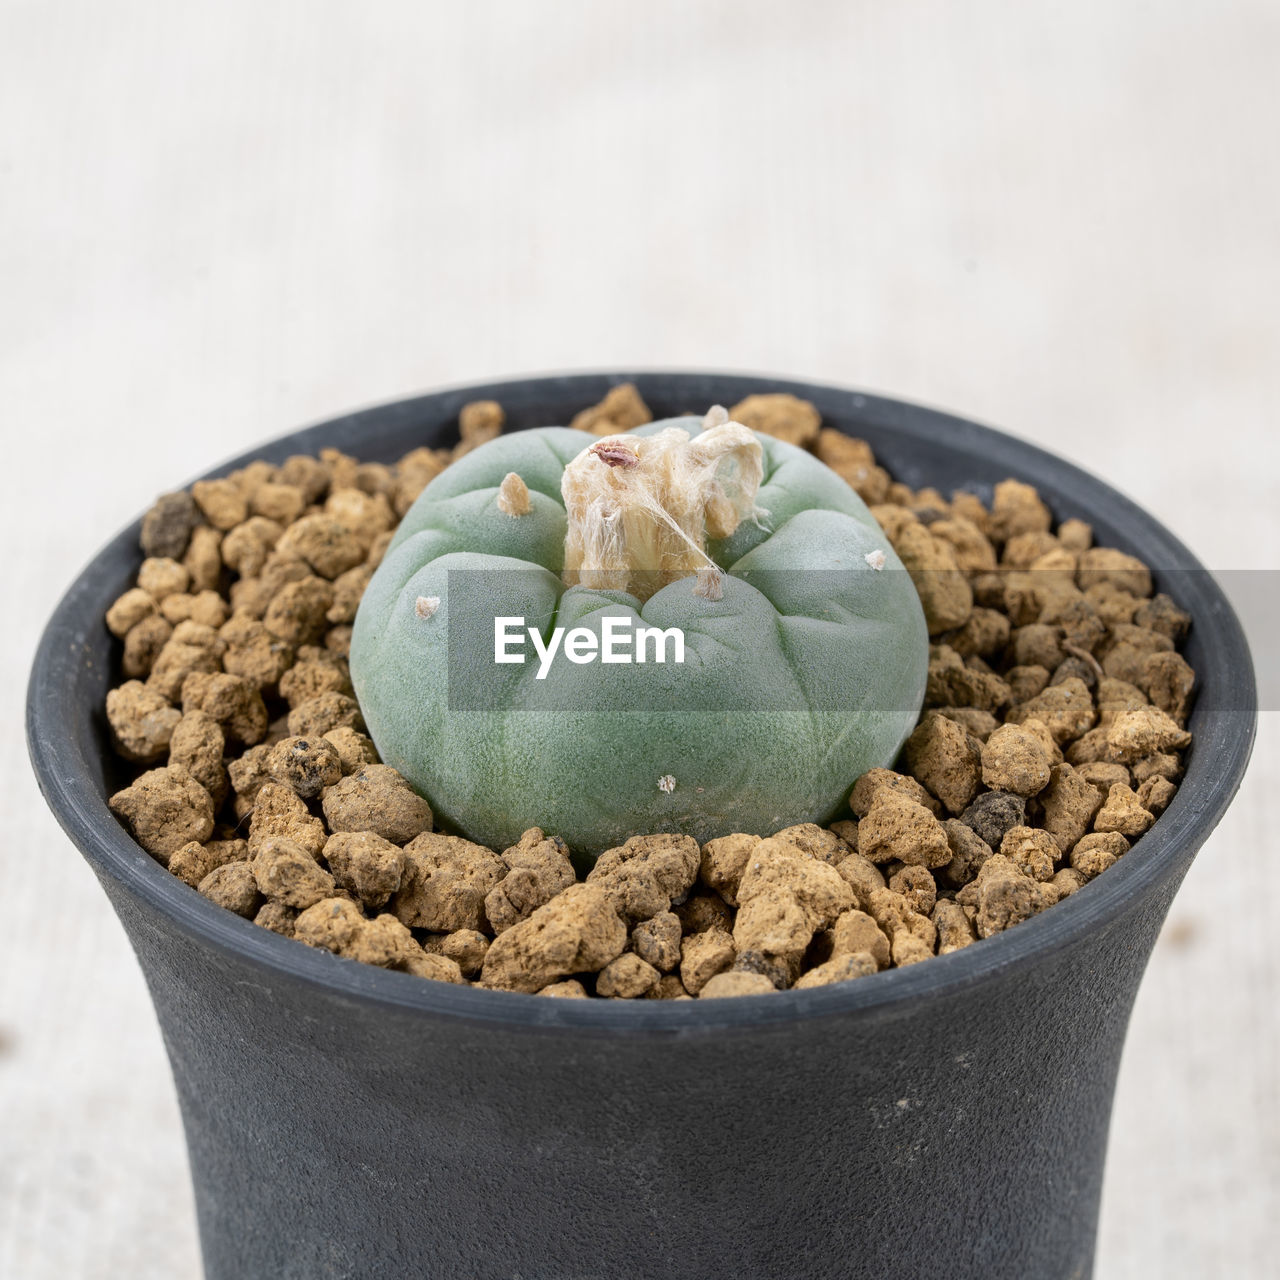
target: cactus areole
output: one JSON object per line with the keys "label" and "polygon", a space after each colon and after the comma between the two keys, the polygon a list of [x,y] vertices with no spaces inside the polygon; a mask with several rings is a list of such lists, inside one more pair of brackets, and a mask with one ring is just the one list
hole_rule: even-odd
{"label": "cactus areole", "polygon": [[351,647],[352,681],[378,752],[429,801],[442,826],[500,850],[537,824],[587,859],[635,834],[682,831],[701,841],[737,831],[767,834],[796,822],[833,820],[862,772],[892,762],[919,713],[926,681],[928,635],[916,590],[863,501],[813,455],[728,420],[722,409],[701,418],[678,418],[595,441],[580,431],[550,426],[501,436],[469,452],[431,482],[406,515],[358,610]]}

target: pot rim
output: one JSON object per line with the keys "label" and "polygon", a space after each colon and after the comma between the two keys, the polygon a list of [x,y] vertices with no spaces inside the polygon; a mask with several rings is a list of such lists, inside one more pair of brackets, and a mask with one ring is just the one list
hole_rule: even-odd
{"label": "pot rim", "polygon": [[[1169,807],[1131,853],[1067,899],[1013,928],[951,954],[845,983],[714,1001],[551,999],[425,980],[330,955],[264,929],[205,899],[147,854],[111,814],[71,729],[87,710],[71,697],[74,669],[93,647],[115,584],[110,569],[123,555],[137,564],[139,518],[104,545],[69,586],[42,633],[29,680],[26,714],[28,746],[40,789],[61,827],[94,868],[163,916],[168,925],[201,944],[252,962],[272,975],[324,988],[332,994],[443,1018],[502,1025],[511,1030],[563,1030],[610,1035],[689,1034],[786,1026],[797,1020],[893,1011],[947,998],[1074,943],[1182,869],[1229,805],[1244,775],[1256,732],[1257,698],[1253,667],[1243,630],[1222,589],[1185,546],[1155,519],[1106,483],[1043,449],[988,427],[920,405],[832,385],[758,374],[635,369],[516,377],[486,384],[460,384],[326,420],[267,442],[205,473],[215,477],[271,452],[317,452],[341,427],[357,433],[363,423],[433,405],[455,409],[472,398],[509,399],[517,388],[581,389],[581,403],[622,381],[661,382],[691,397],[715,395],[713,384],[741,380],[818,401],[846,398],[861,419],[929,444],[941,430],[952,443],[1000,457],[1011,475],[1036,485],[1050,500],[1074,489],[1109,504],[1134,533],[1134,543],[1159,580],[1160,569],[1192,570],[1200,600],[1192,612],[1195,634],[1209,641],[1196,676],[1201,695],[1190,719],[1195,736],[1184,779]],[[1212,705],[1212,694],[1231,684],[1229,705]]]}

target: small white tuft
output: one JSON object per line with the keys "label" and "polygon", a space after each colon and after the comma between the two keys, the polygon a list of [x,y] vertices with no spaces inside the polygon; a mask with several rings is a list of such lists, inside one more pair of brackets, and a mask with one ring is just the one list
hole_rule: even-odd
{"label": "small white tuft", "polygon": [[712,406],[704,416],[702,425],[704,431],[726,423],[730,420],[728,411],[722,406],[717,404]]}
{"label": "small white tuft", "polygon": [[866,554],[864,558],[866,562],[873,570],[880,571],[884,569],[887,560],[886,553],[881,549],[876,549]]}
{"label": "small white tuft", "polygon": [[674,776],[668,774],[663,776],[659,779],[657,784],[659,790],[666,794],[672,793],[677,785]]}
{"label": "small white tuft", "polygon": [[722,574],[718,567],[714,565],[710,565],[696,569],[694,595],[710,601],[720,601],[723,597]]}
{"label": "small white tuft", "polygon": [[421,596],[416,599],[415,612],[418,617],[424,619],[430,619],[437,611],[441,603],[440,597],[430,596]]}

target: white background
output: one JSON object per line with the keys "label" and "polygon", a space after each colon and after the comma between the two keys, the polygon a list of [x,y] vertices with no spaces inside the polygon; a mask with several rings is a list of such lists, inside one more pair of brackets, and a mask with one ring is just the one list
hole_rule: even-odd
{"label": "white background", "polygon": [[[162,491],[255,442],[340,410],[467,379],[553,369],[633,365],[748,368],[842,382],[943,406],[1016,431],[1107,476],[1175,529],[1215,569],[1276,567],[1278,395],[1280,8],[1266,0],[822,3],[319,3],[0,0],[0,503],[4,615],[0,641],[0,1276],[185,1280],[198,1272],[190,1195],[168,1070],[140,975],[102,894],[39,800],[21,742],[22,689],[39,629],[62,589],[100,542]],[[1185,882],[1139,998],[1117,1102],[1097,1270],[1101,1279],[1270,1276],[1280,1244],[1280,952],[1274,939],[1275,834],[1263,804],[1280,789],[1275,713],[1268,715],[1242,796]],[[1274,640],[1256,635],[1260,663],[1271,663]]]}

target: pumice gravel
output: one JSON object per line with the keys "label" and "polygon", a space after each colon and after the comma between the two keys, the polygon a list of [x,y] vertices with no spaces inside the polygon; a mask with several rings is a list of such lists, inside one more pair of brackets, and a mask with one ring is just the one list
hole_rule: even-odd
{"label": "pumice gravel", "polygon": [[[362,462],[331,449],[274,465],[259,460],[228,477],[162,496],[143,519],[138,581],[108,609],[104,623],[118,640],[119,682],[105,701],[115,749],[134,775],[109,806],[145,850],[195,891],[265,928],[344,957],[430,979],[561,998],[716,998],[855,980],[971,946],[1052,907],[1124,857],[1141,857],[1141,839],[1175,796],[1196,677],[1178,650],[1192,619],[1167,595],[1155,593],[1149,567],[1119,550],[1095,546],[1089,525],[1070,517],[1057,524],[1034,488],[1011,479],[995,486],[990,506],[971,493],[912,489],[891,479],[865,443],[822,425],[815,407],[790,395],[759,394],[714,416],[811,451],[863,499],[917,588],[930,640],[924,708],[896,763],[848,779],[849,805],[835,821],[698,839],[684,833],[635,831],[602,852],[583,875],[559,833],[531,826],[501,849],[437,830],[432,806],[377,754],[352,687],[348,658],[357,608],[402,519],[426,485],[457,460],[503,433],[503,409],[491,400],[465,406],[453,450],[415,449],[393,466]],[[621,386],[570,423],[588,439],[627,432],[653,419],[634,387]],[[520,477],[503,485],[498,507],[518,523],[534,508]],[[650,796],[679,795],[680,779],[663,773],[647,784]],[[441,600],[420,596],[415,617],[429,624]],[[720,584],[714,573],[694,581],[713,601]],[[865,562],[879,571],[886,556],[869,551]]]}

